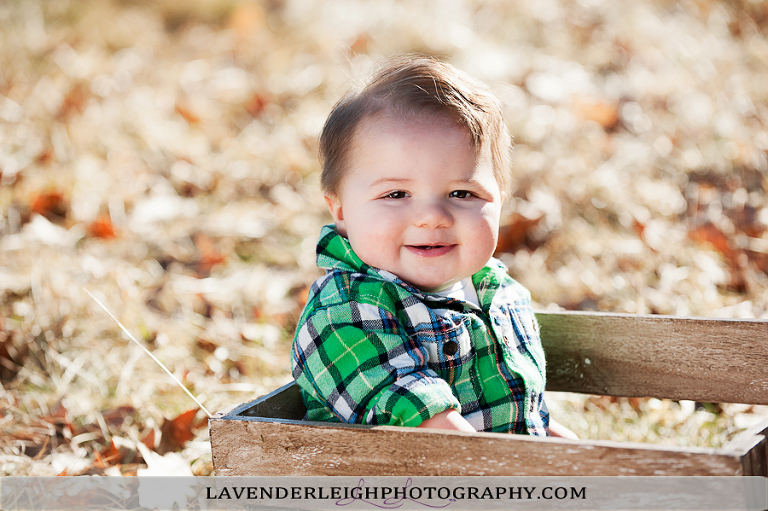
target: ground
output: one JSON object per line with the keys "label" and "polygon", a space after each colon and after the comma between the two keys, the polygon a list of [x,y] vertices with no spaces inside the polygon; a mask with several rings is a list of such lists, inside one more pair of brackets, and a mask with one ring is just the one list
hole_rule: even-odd
{"label": "ground", "polygon": [[[209,474],[212,466],[204,413],[165,372],[125,335],[85,291],[91,291],[211,412],[245,401],[290,381],[289,344],[309,284],[320,274],[314,265],[314,245],[321,226],[329,221],[318,187],[317,136],[331,105],[382,56],[406,52],[435,54],[488,83],[504,102],[506,119],[514,138],[515,191],[505,213],[498,255],[533,294],[537,307],[671,315],[768,318],[768,9],[762,1],[734,0],[612,2],[608,0],[489,1],[341,0],[45,1],[10,0],[0,4],[0,210],[0,474],[12,475],[171,473]],[[585,438],[718,447],[767,412],[762,407],[550,394],[548,404],[555,417]]]}

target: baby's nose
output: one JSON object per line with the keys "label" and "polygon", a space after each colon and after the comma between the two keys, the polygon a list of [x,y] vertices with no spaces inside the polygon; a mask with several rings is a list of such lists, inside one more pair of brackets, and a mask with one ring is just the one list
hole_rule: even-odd
{"label": "baby's nose", "polygon": [[415,211],[413,223],[419,227],[438,228],[451,226],[453,222],[453,218],[448,208],[438,202],[431,202],[421,206]]}

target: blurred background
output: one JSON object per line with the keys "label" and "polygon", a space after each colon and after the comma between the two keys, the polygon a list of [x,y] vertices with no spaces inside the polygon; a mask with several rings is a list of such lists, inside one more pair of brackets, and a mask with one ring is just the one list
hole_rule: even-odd
{"label": "blurred background", "polygon": [[[416,51],[441,57],[489,84],[502,99],[514,141],[515,193],[504,215],[498,255],[533,295],[537,308],[768,319],[768,4],[757,0],[649,0],[630,2],[603,0],[367,0],[56,0],[5,0],[0,7],[0,475],[211,473],[211,460],[205,415],[84,292],[90,289],[212,412],[249,400],[290,381],[289,344],[310,283],[320,275],[313,261],[319,227],[330,222],[318,187],[317,135],[332,105],[383,56]],[[767,413],[765,407],[557,394],[547,397],[553,416],[585,438],[717,447]]]}

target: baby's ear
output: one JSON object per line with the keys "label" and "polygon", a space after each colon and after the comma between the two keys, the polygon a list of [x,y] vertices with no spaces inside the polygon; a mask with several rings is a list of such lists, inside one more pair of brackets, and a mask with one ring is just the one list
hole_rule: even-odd
{"label": "baby's ear", "polygon": [[336,229],[342,236],[346,236],[346,232],[344,220],[343,209],[339,197],[335,194],[331,192],[324,192],[324,198],[335,223]]}

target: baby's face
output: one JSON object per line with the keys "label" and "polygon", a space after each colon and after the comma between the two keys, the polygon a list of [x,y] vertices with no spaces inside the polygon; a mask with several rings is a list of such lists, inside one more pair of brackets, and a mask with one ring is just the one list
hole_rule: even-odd
{"label": "baby's face", "polygon": [[478,158],[468,131],[448,118],[432,118],[420,121],[405,120],[383,115],[364,123],[356,135],[347,168],[338,195],[326,197],[338,231],[348,238],[355,253],[367,264],[390,272],[426,292],[436,291],[449,286],[479,271],[493,254],[497,242],[502,196],[488,158]]}

